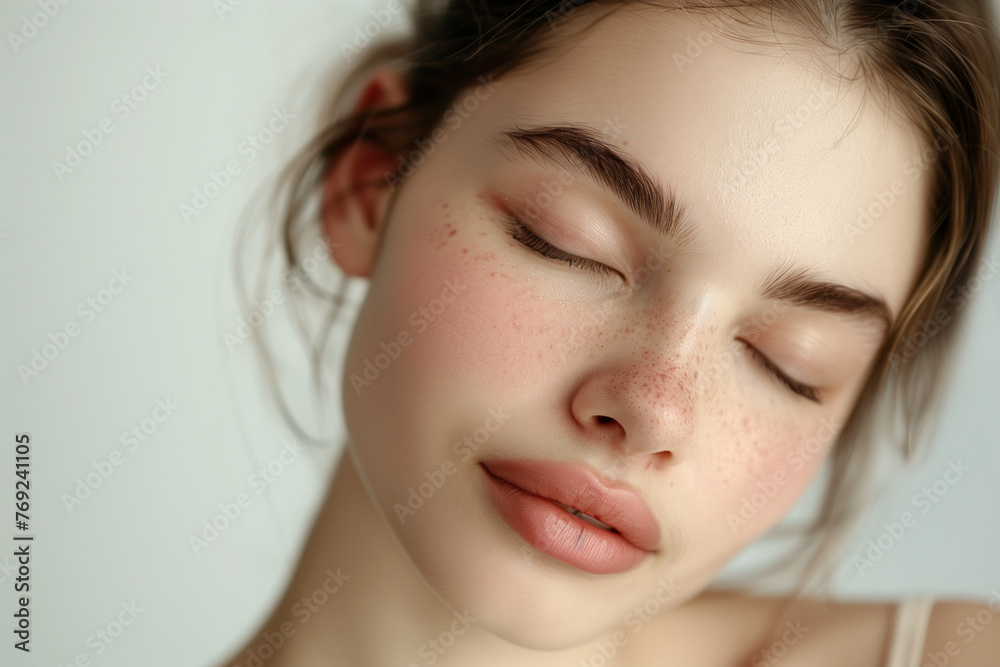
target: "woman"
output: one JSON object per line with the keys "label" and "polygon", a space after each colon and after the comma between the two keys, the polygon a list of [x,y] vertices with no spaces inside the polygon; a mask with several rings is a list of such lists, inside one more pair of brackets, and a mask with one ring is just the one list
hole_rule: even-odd
{"label": "woman", "polygon": [[[343,274],[370,282],[346,355],[342,390],[349,441],[292,580],[268,622],[225,664],[312,665],[977,665],[1000,665],[1000,595],[989,601],[847,605],[806,598],[764,598],[707,589],[720,568],[785,515],[829,458],[829,493],[815,528],[821,557],[855,504],[876,414],[897,398],[910,420],[927,408],[958,313],[955,295],[977,274],[997,179],[998,49],[986,5],[973,2],[670,3],[472,3],[420,8],[413,40],[368,50],[334,104],[329,123],[290,172],[285,232],[287,259],[295,267],[302,224],[319,232]],[[322,191],[320,220],[301,215],[303,201]],[[946,318],[950,325],[929,337],[925,324]]]}

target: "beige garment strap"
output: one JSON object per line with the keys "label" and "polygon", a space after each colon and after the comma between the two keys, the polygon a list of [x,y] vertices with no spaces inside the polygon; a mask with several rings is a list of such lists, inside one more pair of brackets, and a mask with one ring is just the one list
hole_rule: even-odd
{"label": "beige garment strap", "polygon": [[888,661],[886,667],[919,667],[929,620],[934,602],[933,598],[915,598],[902,601],[897,608],[893,638]]}

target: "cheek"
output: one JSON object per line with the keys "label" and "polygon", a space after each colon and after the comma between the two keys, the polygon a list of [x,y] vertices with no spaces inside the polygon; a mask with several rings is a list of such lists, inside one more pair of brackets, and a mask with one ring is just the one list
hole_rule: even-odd
{"label": "cheek", "polygon": [[511,409],[526,389],[539,387],[546,374],[551,375],[551,348],[559,332],[551,305],[533,296],[531,280],[508,262],[506,245],[498,241],[497,223],[480,210],[414,196],[400,199],[398,209],[410,212],[391,221],[366,300],[358,316],[345,367],[344,402],[350,436],[368,446],[391,448],[381,443],[399,442],[403,432],[409,447],[392,446],[393,462],[419,470],[435,465],[452,442],[481,425],[487,408]]}
{"label": "cheek", "polygon": [[735,544],[744,545],[763,533],[779,521],[798,500],[808,487],[824,460],[832,442],[834,432],[825,428],[826,421],[812,416],[807,423],[773,419],[754,412],[752,408],[734,400],[731,409],[732,419],[721,420],[722,427],[708,441],[733,443],[728,447],[718,447],[713,455],[707,458],[706,467],[701,473],[705,479],[719,479],[711,494],[711,520],[720,530],[720,534]]}
{"label": "cheek", "polygon": [[[838,414],[842,406],[830,404],[820,414],[813,405],[788,397],[746,359],[741,347],[723,336],[715,348],[705,350],[694,393],[697,407],[696,454],[690,482],[705,485],[700,493],[716,513],[726,514],[743,508],[743,515],[753,514],[755,519],[769,517],[780,518],[781,510],[789,508],[808,486],[823,460],[835,434],[827,425],[836,425],[825,413]],[[753,511],[746,511],[748,502]]]}
{"label": "cheek", "polygon": [[471,205],[463,208],[453,204],[429,202],[411,209],[416,213],[408,219],[396,222],[410,224],[408,229],[399,229],[381,262],[390,274],[376,292],[379,328],[388,333],[402,328],[412,333],[414,354],[407,362],[408,380],[427,382],[434,386],[448,384],[454,392],[492,402],[534,386],[560,364],[551,352],[565,334],[568,311],[558,305],[521,264],[497,223]]}

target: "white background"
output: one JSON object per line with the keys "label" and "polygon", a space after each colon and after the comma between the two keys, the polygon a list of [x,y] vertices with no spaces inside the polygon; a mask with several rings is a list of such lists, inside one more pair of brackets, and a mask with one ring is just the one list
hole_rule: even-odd
{"label": "white background", "polygon": [[[328,449],[297,457],[262,495],[247,483],[255,468],[276,459],[289,435],[255,378],[249,344],[228,350],[222,333],[234,331],[240,313],[233,294],[232,259],[239,217],[253,197],[310,133],[329,68],[345,65],[340,44],[388,3],[317,2],[273,3],[248,0],[221,15],[211,2],[70,2],[16,50],[7,36],[40,10],[35,1],[7,0],[0,11],[3,139],[0,185],[0,268],[3,281],[0,426],[0,567],[0,665],[68,665],[81,653],[100,666],[211,665],[235,648],[270,609],[281,589],[327,479],[334,453]],[[972,318],[940,426],[932,437],[932,455],[892,478],[888,493],[861,528],[848,555],[862,553],[887,522],[914,508],[910,497],[942,476],[952,459],[973,468],[864,576],[847,560],[835,592],[844,597],[898,597],[919,592],[984,599],[1000,584],[1000,352],[1000,279],[993,278],[967,307]],[[32,652],[28,658],[11,648],[13,609],[13,437],[25,431],[32,437]],[[253,501],[211,546],[195,555],[187,539],[244,491]],[[232,159],[243,169],[197,217],[185,221],[178,209]],[[81,329],[38,376],[23,382],[17,370],[70,322]],[[60,181],[51,166],[107,117],[115,128]],[[159,398],[179,406],[134,452],[121,444],[120,435],[150,416]],[[125,460],[79,505],[68,511],[63,498],[117,449]],[[267,126],[276,108],[296,117],[250,162],[240,144]],[[92,637],[133,601],[143,612],[100,656]],[[133,278],[91,322],[77,306],[106,288],[115,270]],[[167,76],[123,119],[113,102],[141,83],[149,66]]]}

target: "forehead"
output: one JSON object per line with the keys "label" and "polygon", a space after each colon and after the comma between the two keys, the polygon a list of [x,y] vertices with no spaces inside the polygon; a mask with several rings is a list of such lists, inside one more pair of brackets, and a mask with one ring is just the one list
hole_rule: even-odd
{"label": "forehead", "polygon": [[510,74],[488,101],[483,121],[493,129],[570,123],[587,125],[645,165],[664,186],[670,187],[699,224],[700,247],[731,256],[727,270],[740,280],[756,280],[779,265],[802,266],[842,283],[881,294],[896,314],[911,288],[924,250],[929,169],[925,147],[914,127],[878,103],[863,80],[850,82],[826,68],[831,59],[799,38],[795,49],[780,45],[758,29],[754,33],[764,44],[737,42],[711,29],[705,21],[676,11],[643,9],[613,12],[589,31],[559,43],[558,24],[549,37],[556,46],[537,63]]}

